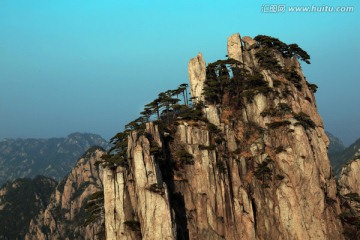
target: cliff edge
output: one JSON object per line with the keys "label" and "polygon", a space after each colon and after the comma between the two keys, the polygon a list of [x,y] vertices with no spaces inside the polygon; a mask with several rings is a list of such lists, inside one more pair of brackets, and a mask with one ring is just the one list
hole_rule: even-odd
{"label": "cliff edge", "polygon": [[[216,61],[207,65],[201,52],[189,62],[190,91],[193,101],[192,105],[185,102],[181,105],[166,98],[180,93],[165,92],[160,100],[152,102],[144,112],[145,117],[128,125],[129,131],[118,135],[113,139],[123,153],[109,154],[103,176],[105,209],[105,228],[108,239],[321,239],[344,239],[342,223],[338,216],[341,212],[336,182],[332,175],[327,152],[328,141],[321,118],[318,113],[314,96],[317,86],[308,82],[302,72],[298,59],[310,64],[310,56],[296,44],[286,44],[275,38],[259,35],[253,39],[235,34],[228,38],[228,59]],[[152,112],[158,115],[157,121],[148,121]],[[164,110],[159,114],[161,102]]]}

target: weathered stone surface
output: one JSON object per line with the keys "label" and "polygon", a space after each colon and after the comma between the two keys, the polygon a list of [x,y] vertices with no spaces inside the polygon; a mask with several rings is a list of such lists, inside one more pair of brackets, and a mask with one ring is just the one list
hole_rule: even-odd
{"label": "weathered stone surface", "polygon": [[243,62],[242,49],[242,45],[240,36],[239,32],[228,37],[227,48],[228,54],[228,58],[231,58],[241,62]]}
{"label": "weathered stone surface", "polygon": [[54,239],[103,239],[103,236],[94,235],[102,230],[104,219],[100,218],[96,222],[85,227],[83,224],[85,223],[84,206],[88,197],[92,194],[102,189],[101,176],[101,170],[95,164],[105,152],[98,148],[87,152],[78,162],[70,173],[57,188],[55,192],[52,196],[49,204],[46,209],[30,222],[29,231],[25,238],[29,240]]}
{"label": "weathered stone surface", "polygon": [[[107,239],[166,239],[168,240],[175,239],[175,234],[173,230],[173,224],[168,196],[168,187],[163,181],[159,168],[159,164],[150,153],[150,140],[144,136],[139,136],[135,131],[129,136],[128,151],[128,155],[132,160],[130,172],[126,172],[124,168],[119,167],[115,170],[104,169],[104,188],[105,196],[104,203],[106,216],[105,221]],[[146,132],[152,136],[154,142],[160,147],[162,143],[157,126],[148,122]],[[139,229],[135,228],[131,228],[131,225],[138,225]]]}
{"label": "weathered stone surface", "polygon": [[[301,76],[296,85],[284,76],[259,67],[255,55],[257,50],[248,38],[243,41],[250,45],[242,50],[239,33],[229,37],[228,44],[229,57],[244,62],[244,67],[252,73],[260,73],[268,84],[265,88],[257,88],[242,97],[239,107],[215,105],[205,103],[204,116],[219,129],[205,121],[179,119],[176,124],[169,126],[170,137],[162,139],[157,128],[149,123],[146,131],[152,135],[152,140],[133,132],[129,139],[130,171],[124,179],[131,203],[129,203],[139,224],[142,237],[148,239],[257,239],[344,239],[342,225],[338,217],[341,212],[336,189],[336,183],[332,175],[327,153],[328,140],[323,128],[323,123],[317,111],[315,99],[307,84],[298,65],[295,70]],[[189,70],[191,89],[193,96],[200,96],[206,74],[202,54],[190,61]],[[153,145],[162,146],[162,155],[158,160],[149,150]],[[161,186],[156,189],[164,194],[148,191],[149,186]],[[297,63],[290,59],[284,59],[283,66]]]}
{"label": "weathered stone surface", "polygon": [[360,195],[360,158],[358,158],[354,160],[345,165],[342,169],[339,179],[339,184],[341,187],[341,194],[346,195],[344,194],[352,193],[356,193]]}
{"label": "weathered stone surface", "polygon": [[248,36],[244,36],[242,39],[243,43],[244,41],[244,46],[245,50],[249,51],[250,50],[256,47],[257,43],[257,41],[252,39],[252,38]]}
{"label": "weathered stone surface", "polygon": [[206,64],[204,60],[203,56],[201,52],[199,52],[198,55],[190,60],[188,66],[188,72],[190,83],[191,96],[194,98],[193,101],[195,103],[200,100],[204,102],[204,98],[202,94],[203,92],[204,84],[206,77]]}
{"label": "weathered stone surface", "polygon": [[[161,172],[158,170],[158,163],[150,153],[150,143],[148,139],[143,136],[138,138],[134,132],[129,140],[129,148],[128,155],[133,158],[132,170],[137,200],[136,204],[138,216],[141,225],[142,239],[174,239],[176,238],[173,232],[173,228],[170,207],[168,197],[168,189],[166,185],[162,180]],[[159,188],[160,192],[156,192],[151,189],[154,187]]]}
{"label": "weathered stone surface", "polygon": [[129,230],[129,227],[125,223],[133,218],[133,214],[128,193],[126,189],[125,180],[125,169],[119,166],[116,170],[108,168],[103,169],[104,198],[105,225],[106,237],[108,239],[140,239],[137,233]]}
{"label": "weathered stone surface", "polygon": [[220,126],[220,119],[219,112],[219,108],[214,105],[210,104],[204,109],[205,116],[211,123],[217,126]]}

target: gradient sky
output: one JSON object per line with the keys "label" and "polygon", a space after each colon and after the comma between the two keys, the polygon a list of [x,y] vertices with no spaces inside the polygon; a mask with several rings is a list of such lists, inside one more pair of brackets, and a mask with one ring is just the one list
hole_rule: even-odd
{"label": "gradient sky", "polygon": [[[188,82],[187,62],[201,50],[208,63],[225,57],[227,36],[237,32],[254,37],[259,34],[274,36],[287,43],[297,43],[311,55],[311,65],[303,67],[309,81],[318,85],[319,89],[316,94],[318,107],[324,121],[326,129],[349,144],[360,137],[360,85],[358,76],[360,51],[360,1],[333,0],[293,1],[244,0],[230,1],[176,0],[159,1],[83,0],[0,0],[0,138],[32,138],[63,137],[75,131],[97,133],[108,139],[123,129],[123,125],[137,117],[144,105],[154,99],[159,92],[175,88],[181,83]],[[262,13],[262,4],[277,3],[289,6],[309,5],[322,6],[355,6],[355,11],[351,13]]]}

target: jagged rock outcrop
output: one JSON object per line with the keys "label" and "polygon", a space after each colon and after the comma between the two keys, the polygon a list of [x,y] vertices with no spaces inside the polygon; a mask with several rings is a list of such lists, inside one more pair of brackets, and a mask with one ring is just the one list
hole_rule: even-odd
{"label": "jagged rock outcrop", "polygon": [[242,39],[242,41],[244,44],[244,48],[247,52],[248,51],[256,47],[257,43],[258,42],[252,39],[252,38],[248,36],[244,36]]}
{"label": "jagged rock outcrop", "polygon": [[243,62],[242,45],[240,35],[239,33],[236,33],[228,37],[227,47],[228,55],[229,58],[234,59],[242,63]]}
{"label": "jagged rock outcrop", "polygon": [[357,158],[343,166],[339,179],[340,192],[343,196],[349,193],[356,193],[360,195],[360,158]]}
{"label": "jagged rock outcrop", "polygon": [[93,147],[86,152],[79,160],[76,165],[67,177],[57,186],[56,190],[52,195],[47,208],[43,211],[30,222],[29,231],[26,235],[25,239],[31,240],[48,239],[104,239],[103,225],[104,219],[99,219],[92,224],[84,226],[86,218],[85,205],[90,195],[98,191],[102,191],[102,171],[95,164],[106,151],[98,147]]}
{"label": "jagged rock outcrop", "polygon": [[[107,237],[109,239],[175,239],[174,224],[172,221],[172,217],[168,195],[168,188],[162,177],[158,163],[150,152],[151,146],[149,139],[144,136],[140,136],[134,131],[129,138],[128,149],[128,156],[132,159],[130,169],[130,174],[126,175],[124,168],[120,167],[116,169],[108,169],[104,171],[104,181],[105,211],[106,215],[105,222]],[[152,136],[153,142],[157,147],[161,148],[162,144],[157,127],[149,123],[146,130]]]}
{"label": "jagged rock outcrop", "polygon": [[[129,137],[128,148],[129,166],[108,168],[104,174],[106,225],[106,230],[111,239],[175,239],[344,239],[342,224],[338,216],[341,212],[335,179],[333,178],[327,152],[328,139],[324,131],[323,123],[317,111],[314,94],[314,86],[307,82],[295,57],[287,57],[276,50],[270,53],[265,51],[252,38],[244,38],[245,48],[239,34],[234,34],[228,38],[228,57],[239,62],[230,61],[226,67],[219,66],[226,74],[217,73],[225,78],[231,76],[226,69],[240,67],[239,74],[244,82],[236,86],[240,92],[233,91],[234,98],[224,91],[218,101],[209,100],[203,95],[201,99],[206,103],[203,109],[205,119],[193,120],[178,118],[159,129],[152,123],[148,123],[144,131],[133,131]],[[203,93],[206,82],[206,71],[202,54],[190,61],[189,72],[192,96],[198,97]],[[269,54],[273,57],[270,62],[266,61]],[[248,74],[241,75],[241,70],[247,70]]]}
{"label": "jagged rock outcrop", "polygon": [[360,239],[360,188],[359,184],[360,182],[359,178],[360,170],[360,158],[356,158],[343,166],[339,177],[338,184],[339,193],[338,194],[341,200],[341,207],[342,213],[339,215],[344,225],[344,234],[347,239]]}
{"label": "jagged rock outcrop", "polygon": [[193,102],[202,101],[204,100],[203,93],[204,84],[206,77],[206,64],[204,60],[203,56],[201,52],[199,52],[197,56],[191,59],[188,64],[188,73],[190,81],[190,85],[191,95],[193,98]]}

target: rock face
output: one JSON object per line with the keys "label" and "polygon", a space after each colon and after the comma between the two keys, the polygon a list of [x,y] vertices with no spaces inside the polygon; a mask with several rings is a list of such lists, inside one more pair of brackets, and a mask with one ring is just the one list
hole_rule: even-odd
{"label": "rock face", "polygon": [[349,193],[356,193],[360,195],[360,177],[359,179],[360,173],[360,158],[358,158],[354,160],[345,165],[342,169],[339,179],[339,184],[341,188],[340,194],[345,195]]}
{"label": "rock face", "polygon": [[228,37],[227,49],[229,58],[234,59],[240,62],[243,62],[242,45],[240,36],[239,32]]}
{"label": "rock face", "polygon": [[201,51],[198,55],[190,60],[188,66],[188,72],[190,81],[190,85],[191,95],[194,98],[193,101],[195,103],[200,100],[204,100],[202,92],[203,93],[204,84],[206,77],[206,64],[203,57]]}
{"label": "rock face", "polygon": [[[145,132],[132,132],[129,137],[128,148],[129,168],[118,167],[106,170],[104,176],[106,227],[107,236],[112,239],[265,239],[344,239],[342,224],[337,215],[341,214],[335,179],[331,176],[331,169],[327,153],[328,139],[324,131],[322,120],[317,111],[314,95],[302,73],[300,66],[295,58],[286,58],[279,54],[275,56],[285,75],[262,67],[256,54],[259,50],[253,40],[245,39],[247,46],[243,48],[239,33],[228,38],[228,56],[243,63],[244,67],[254,76],[254,82],[246,82],[251,88],[245,89],[238,100],[241,104],[228,103],[215,104],[205,101],[205,108],[211,106],[211,110],[203,110],[208,121],[202,120],[186,120],[180,118],[160,131],[154,123],[147,123]],[[201,94],[206,76],[205,63],[201,54],[189,62],[189,73],[192,95],[197,97]],[[256,80],[260,73],[262,80]],[[225,92],[223,99],[229,97]]]}
{"label": "rock face", "polygon": [[[129,138],[128,149],[128,155],[132,160],[130,168],[132,172],[127,176],[124,168],[119,167],[115,170],[105,170],[104,175],[105,217],[105,222],[107,239],[175,239],[174,225],[170,208],[168,188],[162,177],[159,167],[159,163],[155,160],[154,156],[150,154],[151,144],[149,140],[144,136],[140,136],[134,131]],[[153,136],[154,142],[158,147],[162,147],[158,130],[152,123],[148,123],[146,131]]]}
{"label": "rock face", "polygon": [[360,170],[360,158],[357,158],[347,163],[344,167],[342,167],[341,173],[339,177],[339,191],[338,195],[340,196],[341,200],[341,208],[342,212],[340,216],[344,226],[344,235],[349,239],[360,239],[360,188],[359,184],[360,182],[359,178]]}
{"label": "rock face", "polygon": [[244,42],[244,46],[245,50],[249,51],[250,50],[256,47],[257,43],[257,42],[250,37],[249,36],[244,36],[242,39],[243,44]]}
{"label": "rock face", "polygon": [[86,216],[84,206],[91,194],[102,190],[102,183],[100,180],[102,176],[101,172],[95,162],[100,160],[100,158],[104,153],[104,149],[95,147],[88,150],[79,160],[76,165],[67,177],[57,186],[56,190],[52,195],[47,208],[43,211],[30,222],[29,231],[26,235],[25,239],[32,239],[36,240],[43,239],[104,239],[104,233],[98,235],[96,234],[102,231],[104,219],[99,219],[94,223],[84,227]]}

